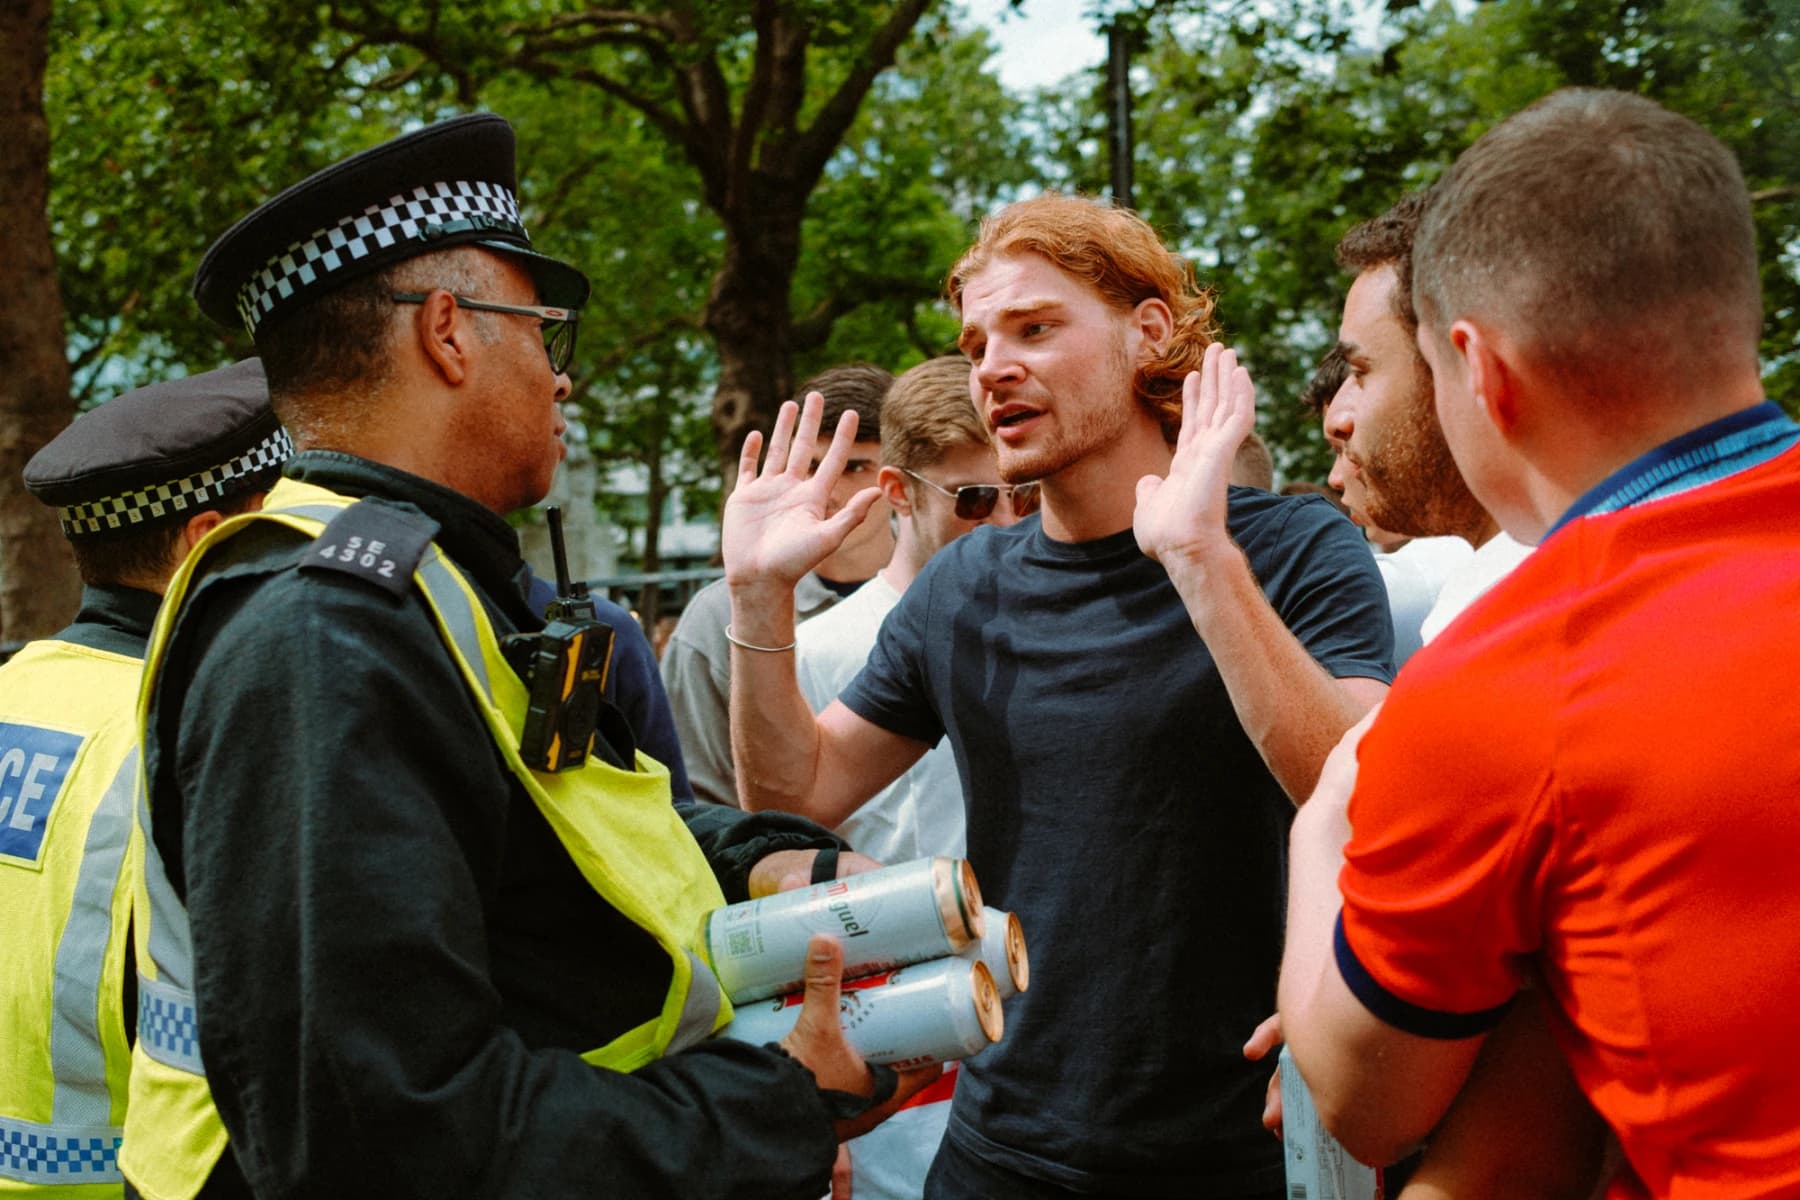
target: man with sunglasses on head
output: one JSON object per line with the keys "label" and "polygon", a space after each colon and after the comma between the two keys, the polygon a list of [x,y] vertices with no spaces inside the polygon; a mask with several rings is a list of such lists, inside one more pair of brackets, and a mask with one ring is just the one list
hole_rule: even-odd
{"label": "man with sunglasses on head", "polygon": [[[250,1196],[552,1196],[817,1197],[827,1188],[836,1142],[862,1131],[926,1078],[874,1071],[848,1048],[837,1020],[841,952],[826,938],[811,947],[802,1022],[778,1048],[711,1038],[731,1014],[697,941],[707,911],[809,876],[842,842],[803,819],[672,803],[669,770],[636,747],[628,723],[597,695],[608,633],[572,602],[548,627],[527,600],[528,574],[505,514],[542,498],[560,461],[574,317],[590,286],[579,270],[533,251],[514,201],[513,132],[501,118],[480,113],[427,127],[334,165],[270,200],[220,237],[200,265],[194,291],[208,317],[247,326],[263,359],[273,402],[300,448],[265,510],[209,537],[172,581],[145,668],[146,882],[133,911],[141,1003],[120,1167],[134,1193],[157,1200]],[[553,712],[557,681],[587,675],[567,711],[594,714],[597,735],[563,717],[542,746],[531,710]],[[871,865],[844,854],[838,872]]]}
{"label": "man with sunglasses on head", "polygon": [[865,670],[815,720],[794,680],[791,581],[848,532],[874,495],[827,517],[825,498],[849,447],[842,425],[814,476],[818,405],[782,412],[760,473],[753,438],[725,513],[724,554],[733,603],[733,738],[746,807],[799,806],[839,821],[943,739],[955,755],[966,801],[968,855],[992,903],[1017,913],[1033,947],[1033,987],[1008,1003],[1006,1038],[963,1066],[945,1138],[924,1190],[927,1197],[1282,1197],[1282,1152],[1260,1127],[1264,1071],[1241,1057],[1242,1036],[1267,1015],[1280,948],[1285,830],[1334,743],[1385,691],[1393,640],[1380,578],[1361,537],[1324,502],[1228,486],[1232,462],[1254,419],[1249,377],[1212,338],[1211,297],[1136,215],[1082,199],[1046,195],[996,214],[950,275],[973,402],[994,441],[1002,479],[1040,484],[1041,511],[1013,526],[959,539],[932,558],[886,619]]}

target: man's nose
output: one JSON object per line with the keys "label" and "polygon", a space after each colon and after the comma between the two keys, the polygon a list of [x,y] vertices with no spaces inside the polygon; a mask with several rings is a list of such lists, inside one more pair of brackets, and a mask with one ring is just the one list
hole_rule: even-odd
{"label": "man's nose", "polygon": [[999,387],[1015,384],[1024,377],[1024,371],[1017,358],[1004,342],[987,347],[982,359],[975,367],[975,377],[983,391],[992,391]]}
{"label": "man's nose", "polygon": [[1328,441],[1336,447],[1345,444],[1354,432],[1355,424],[1355,406],[1350,393],[1352,389],[1347,381],[1327,404],[1323,416],[1323,431]]}
{"label": "man's nose", "polygon": [[1328,475],[1327,484],[1341,494],[1344,490],[1352,468],[1347,458],[1343,453],[1339,452],[1334,457],[1332,467]]}

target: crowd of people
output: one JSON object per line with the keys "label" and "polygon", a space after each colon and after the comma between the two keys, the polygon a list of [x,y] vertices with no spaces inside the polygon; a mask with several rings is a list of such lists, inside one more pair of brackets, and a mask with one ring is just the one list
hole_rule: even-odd
{"label": "crowd of people", "polygon": [[[256,359],[109,400],[42,449],[24,480],[60,517],[86,585],[75,622],[0,667],[0,1027],[0,1193],[163,1199],[348,1195],[1009,1198],[1288,1197],[1268,1051],[1284,1039],[1328,1129],[1404,1197],[1800,1197],[1800,1028],[1786,1013],[1800,961],[1788,865],[1800,855],[1796,608],[1799,601],[1800,428],[1762,395],[1758,257],[1747,189],[1731,154],[1694,122],[1623,92],[1562,90],[1491,129],[1435,183],[1348,230],[1337,251],[1349,279],[1337,341],[1305,395],[1334,454],[1330,497],[1277,492],[1250,374],[1221,339],[1213,295],[1137,214],[1078,196],[1041,195],[995,212],[947,274],[957,347],[900,373],[849,363],[814,376],[744,448],[722,521],[724,579],[695,595],[659,657],[624,611],[534,578],[505,517],[549,491],[587,276],[535,250],[518,214],[512,128],[488,113],[450,119],[362,152],[275,195],[217,239],[195,273],[200,312],[250,332]],[[928,856],[967,857],[989,903],[1016,914],[1032,948],[1032,987],[1008,1002],[1003,1039],[958,1065],[895,1070],[864,1062],[839,1026],[842,948],[812,939],[799,1022],[778,1044],[714,1037],[731,1020],[701,929],[720,905]]]}

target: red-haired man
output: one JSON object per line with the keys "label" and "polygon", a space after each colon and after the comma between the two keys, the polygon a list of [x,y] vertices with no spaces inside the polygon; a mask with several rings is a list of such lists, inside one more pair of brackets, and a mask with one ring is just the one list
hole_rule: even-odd
{"label": "red-haired man", "polygon": [[781,414],[760,473],[752,441],[725,516],[724,550],[733,604],[733,738],[744,805],[847,814],[945,737],[956,757],[967,805],[969,854],[991,901],[1019,912],[1033,950],[1033,988],[1009,1004],[1005,1040],[967,1065],[927,1196],[1280,1196],[1281,1151],[1259,1128],[1263,1070],[1241,1059],[1241,1038],[1266,1014],[1280,943],[1282,840],[1296,797],[1308,794],[1331,744],[1384,693],[1392,638],[1381,582],[1361,537],[1325,503],[1227,486],[1234,455],[1254,420],[1249,376],[1212,337],[1212,299],[1140,218],[1087,200],[1049,196],[1013,205],[992,218],[950,276],[974,402],[990,430],[1004,480],[1040,483],[1041,517],[971,533],[936,554],[888,618],[865,670],[815,721],[794,681],[792,583],[860,521],[872,492],[827,519],[826,495],[851,443],[843,425],[812,476],[819,402]]}

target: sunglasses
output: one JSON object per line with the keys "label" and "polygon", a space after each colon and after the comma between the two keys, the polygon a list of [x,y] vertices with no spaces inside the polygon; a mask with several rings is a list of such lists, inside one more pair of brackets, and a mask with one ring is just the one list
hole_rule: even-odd
{"label": "sunglasses", "polygon": [[954,501],[954,514],[960,519],[973,521],[986,518],[994,511],[1002,494],[1008,494],[1014,514],[1025,517],[1036,511],[1040,500],[1038,483],[1032,482],[1013,485],[965,485],[952,489],[944,487],[910,469],[902,468],[904,473]]}
{"label": "sunglasses", "polygon": [[[472,310],[539,318],[543,323],[541,329],[548,358],[554,374],[564,374],[572,357],[578,325],[579,310],[556,307],[513,305],[482,301],[452,293],[459,307]],[[395,303],[423,304],[430,294],[423,292],[393,292],[390,297]]]}

